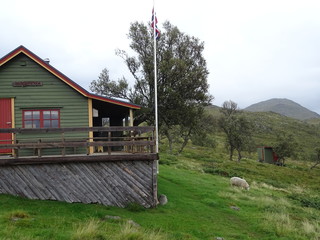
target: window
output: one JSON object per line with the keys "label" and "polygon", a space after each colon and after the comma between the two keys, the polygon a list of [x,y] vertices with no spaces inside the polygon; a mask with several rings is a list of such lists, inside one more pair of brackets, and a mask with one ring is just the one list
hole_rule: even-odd
{"label": "window", "polygon": [[60,127],[60,110],[23,110],[23,127],[26,128],[51,128]]}

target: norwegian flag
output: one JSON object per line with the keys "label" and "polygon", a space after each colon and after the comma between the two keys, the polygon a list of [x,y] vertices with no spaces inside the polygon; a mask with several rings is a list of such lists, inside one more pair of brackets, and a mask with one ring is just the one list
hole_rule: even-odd
{"label": "norwegian flag", "polygon": [[152,17],[151,26],[154,30],[155,34],[155,38],[158,40],[160,37],[160,32],[157,26],[158,21],[154,11],[154,8],[152,11]]}

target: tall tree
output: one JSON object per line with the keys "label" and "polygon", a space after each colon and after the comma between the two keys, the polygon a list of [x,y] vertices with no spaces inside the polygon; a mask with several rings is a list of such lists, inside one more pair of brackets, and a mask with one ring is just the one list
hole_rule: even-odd
{"label": "tall tree", "polygon": [[226,146],[229,152],[229,158],[231,161],[236,150],[238,154],[238,161],[242,160],[242,151],[249,150],[252,143],[252,136],[254,127],[252,123],[246,118],[241,113],[236,103],[230,100],[231,101],[225,101],[222,106],[221,110],[220,110],[222,114],[219,120],[219,125],[223,131],[226,135]]}
{"label": "tall tree", "polygon": [[292,134],[288,134],[283,132],[278,134],[275,143],[273,144],[273,148],[279,159],[279,162],[281,162],[283,166],[284,165],[286,159],[294,155],[298,146],[298,145],[293,135]]}
{"label": "tall tree", "polygon": [[[203,56],[204,44],[200,40],[181,31],[167,21],[164,23],[161,38],[157,42],[158,91],[159,129],[161,133],[166,135],[169,140],[173,138],[172,134],[177,132],[173,130],[179,126],[179,136],[184,138],[183,145],[185,145],[197,126],[198,120],[203,114],[203,107],[209,103],[213,98],[208,92],[209,86],[207,82],[208,72],[205,60]],[[123,78],[117,81],[112,81],[107,74],[101,73],[99,79],[92,82],[90,87],[92,91],[109,96],[124,98],[143,106],[142,110],[136,113],[135,125],[145,121],[150,124],[154,124],[154,112],[155,108],[154,99],[154,64],[152,28],[149,27],[142,23],[135,22],[131,24],[128,37],[131,41],[130,48],[135,52],[135,56],[130,56],[125,50],[117,50],[115,53],[123,59],[133,77],[135,82],[133,87],[130,87],[127,80]],[[107,73],[106,69],[103,73]]]}
{"label": "tall tree", "polygon": [[[314,155],[313,153],[311,157],[313,161],[314,159],[315,163],[309,168],[312,169],[316,167],[316,166],[320,164],[320,147],[316,147],[314,150]],[[317,145],[319,146],[319,142]]]}

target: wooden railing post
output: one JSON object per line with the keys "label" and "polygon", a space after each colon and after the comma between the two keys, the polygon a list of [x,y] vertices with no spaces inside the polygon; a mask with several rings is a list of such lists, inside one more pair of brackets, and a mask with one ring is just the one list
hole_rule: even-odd
{"label": "wooden railing post", "polygon": [[[108,142],[111,142],[111,132],[108,132]],[[111,147],[109,146],[107,147],[108,151],[108,155],[111,155]]]}
{"label": "wooden railing post", "polygon": [[[15,159],[17,156],[17,152],[18,150],[14,148],[12,148],[12,154]],[[12,133],[13,139],[13,144],[16,144],[17,142],[16,137],[16,133]]]}
{"label": "wooden railing post", "polygon": [[[17,147],[15,153],[15,158],[19,158],[19,147]],[[15,140],[17,145],[19,142],[16,138]]]}
{"label": "wooden railing post", "polygon": [[[38,157],[41,157],[41,148],[38,147],[37,149]],[[39,145],[41,143],[41,139],[39,139],[38,142]]]}
{"label": "wooden railing post", "polygon": [[[154,143],[155,141],[155,130],[153,130],[152,133],[151,139]],[[150,152],[153,153],[154,153],[154,145],[152,145],[154,144],[150,145]]]}
{"label": "wooden railing post", "polygon": [[62,156],[65,156],[66,153],[65,140],[64,132],[61,133],[61,134],[63,146],[62,151]]}
{"label": "wooden railing post", "polygon": [[90,139],[87,139],[86,141],[87,145],[86,150],[87,148],[87,155],[90,155],[91,151],[89,150],[91,149],[90,146],[89,142],[90,144]]}

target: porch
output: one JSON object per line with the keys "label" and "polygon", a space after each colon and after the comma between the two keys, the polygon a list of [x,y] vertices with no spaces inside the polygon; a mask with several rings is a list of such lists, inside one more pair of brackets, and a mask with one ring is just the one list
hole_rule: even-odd
{"label": "porch", "polygon": [[[60,128],[24,129],[17,128],[13,129],[0,129],[0,134],[8,134],[13,138],[4,140],[0,144],[0,150],[8,150],[5,155],[0,155],[0,194],[8,194],[35,199],[65,201],[71,203],[77,202],[88,203],[97,203],[110,206],[124,207],[131,203],[136,203],[148,208],[156,206],[158,202],[157,197],[157,164],[158,154],[154,152],[155,141],[154,134],[154,127],[92,127],[90,128]],[[99,135],[99,137],[75,137],[81,133],[87,136]],[[22,154],[24,150],[31,150],[29,155]],[[55,152],[56,154],[47,155],[45,151],[50,149],[49,153]]]}
{"label": "porch", "polygon": [[[158,154],[154,152],[155,141],[154,132],[154,127],[144,126],[146,127],[122,127],[114,126],[112,127],[98,127],[54,128],[44,128],[32,129],[22,128],[0,129],[0,134],[5,134],[12,139],[0,140],[0,149],[2,153],[0,156],[0,165],[34,164],[41,163],[85,162],[102,161],[137,160],[158,160]],[[81,137],[83,136],[93,136],[91,137]]]}

